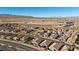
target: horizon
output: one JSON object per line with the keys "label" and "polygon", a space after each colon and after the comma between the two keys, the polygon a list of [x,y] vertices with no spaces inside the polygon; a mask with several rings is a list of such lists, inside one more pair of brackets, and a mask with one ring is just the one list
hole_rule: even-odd
{"label": "horizon", "polygon": [[20,15],[8,14],[0,14],[0,16],[20,16],[29,17],[40,18],[71,18],[75,17],[75,18],[79,17],[79,16],[69,16],[57,17],[38,17],[26,15]]}
{"label": "horizon", "polygon": [[55,17],[59,18],[64,17],[79,17],[79,7],[0,7],[0,14],[4,14],[13,15],[26,16],[39,17],[40,17],[47,18],[45,17],[51,18],[55,18],[53,17],[57,18]]}

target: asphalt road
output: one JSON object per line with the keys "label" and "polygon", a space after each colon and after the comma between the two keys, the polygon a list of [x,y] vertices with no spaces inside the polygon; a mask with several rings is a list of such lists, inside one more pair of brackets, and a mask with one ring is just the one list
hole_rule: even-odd
{"label": "asphalt road", "polygon": [[40,51],[36,49],[34,49],[34,48],[23,45],[16,43],[6,41],[0,40],[0,43],[7,44],[5,45],[10,45],[14,47],[17,47],[23,49],[23,51]]}

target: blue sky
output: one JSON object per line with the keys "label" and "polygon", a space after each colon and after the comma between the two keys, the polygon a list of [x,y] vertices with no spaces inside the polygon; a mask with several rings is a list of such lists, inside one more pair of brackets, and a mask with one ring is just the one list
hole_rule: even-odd
{"label": "blue sky", "polygon": [[75,16],[79,16],[79,7],[0,7],[0,14],[7,14],[20,15],[28,16],[41,17],[64,17]]}

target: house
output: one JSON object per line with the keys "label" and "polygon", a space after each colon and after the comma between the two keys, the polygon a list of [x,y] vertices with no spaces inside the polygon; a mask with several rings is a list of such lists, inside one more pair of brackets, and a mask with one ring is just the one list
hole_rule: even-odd
{"label": "house", "polygon": [[53,51],[57,51],[61,50],[61,49],[64,45],[64,43],[54,43],[48,48]]}
{"label": "house", "polygon": [[18,40],[17,38],[18,41],[22,40],[24,36],[22,35],[17,35]]}
{"label": "house", "polygon": [[18,40],[18,37],[14,36],[16,37],[13,37],[13,40]]}
{"label": "house", "polygon": [[61,50],[62,51],[68,51],[69,50],[69,46],[65,45],[64,45]]}
{"label": "house", "polygon": [[59,36],[62,36],[63,34],[63,33],[62,29],[60,29],[57,31]]}
{"label": "house", "polygon": [[68,37],[67,43],[73,45],[75,42],[77,38],[77,36],[78,35],[74,34],[69,38]]}
{"label": "house", "polygon": [[13,38],[18,36],[16,35],[18,34],[8,33],[4,33],[5,38],[4,36],[4,38],[6,39],[10,39],[17,40]]}
{"label": "house", "polygon": [[3,39],[4,39],[5,36],[4,35],[0,35],[0,38]]}
{"label": "house", "polygon": [[49,37],[48,36],[48,33],[44,33],[43,36],[45,38]]}
{"label": "house", "polygon": [[57,32],[54,32],[53,34],[52,32],[50,38],[53,39],[54,38],[55,39],[59,36]]}
{"label": "house", "polygon": [[79,49],[75,48],[74,51],[79,51]]}
{"label": "house", "polygon": [[48,48],[53,42],[53,41],[49,39],[50,40],[45,40],[39,45],[44,48]]}
{"label": "house", "polygon": [[58,37],[59,41],[65,42],[68,38],[64,33],[63,36],[62,35],[59,39]]}
{"label": "house", "polygon": [[30,36],[25,36],[24,39],[24,43],[31,41],[35,38]]}
{"label": "house", "polygon": [[0,32],[0,38],[2,38],[3,40],[4,36],[2,32]]}
{"label": "house", "polygon": [[0,32],[4,32],[3,28],[2,30],[1,28]]}
{"label": "house", "polygon": [[[20,41],[24,42],[25,40],[25,36],[23,36],[19,38],[20,40]],[[28,37],[27,36],[27,38],[28,38]]]}
{"label": "house", "polygon": [[70,46],[68,51],[74,51],[75,47],[75,45],[71,46]]}
{"label": "house", "polygon": [[64,34],[68,37],[70,37],[72,35],[73,31],[74,30],[70,30],[66,33]]}
{"label": "house", "polygon": [[36,38],[31,41],[33,45],[39,47],[40,43],[41,43],[45,40],[44,39],[39,37],[40,38]]}
{"label": "house", "polygon": [[5,30],[6,33],[10,31],[9,30]]}
{"label": "house", "polygon": [[12,33],[14,33],[13,29],[11,32]]}
{"label": "house", "polygon": [[11,36],[7,36],[6,39],[11,39]]}

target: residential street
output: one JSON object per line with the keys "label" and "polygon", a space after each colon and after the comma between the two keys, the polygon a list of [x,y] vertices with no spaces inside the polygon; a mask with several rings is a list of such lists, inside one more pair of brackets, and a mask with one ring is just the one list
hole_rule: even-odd
{"label": "residential street", "polygon": [[0,44],[1,43],[8,45],[12,45],[11,46],[23,49],[23,51],[38,51],[38,50],[31,47],[26,46],[16,43],[6,41],[0,40]]}

